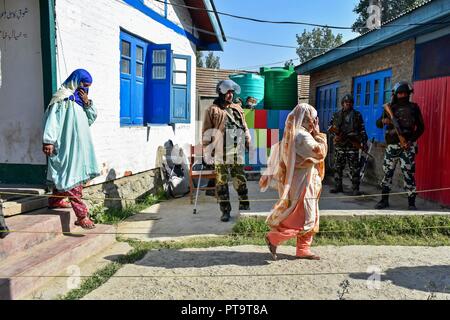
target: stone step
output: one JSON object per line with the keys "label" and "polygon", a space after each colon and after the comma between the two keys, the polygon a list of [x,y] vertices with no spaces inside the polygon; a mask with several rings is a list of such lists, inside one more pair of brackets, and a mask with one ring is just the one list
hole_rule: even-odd
{"label": "stone step", "polygon": [[12,231],[6,238],[0,240],[0,259],[4,259],[9,256],[29,248],[56,237],[63,232],[72,232],[76,227],[74,224],[76,217],[71,209],[60,209],[56,210],[42,209],[29,213],[6,218],[7,227]]}
{"label": "stone step", "polygon": [[48,197],[30,197],[25,197],[13,200],[14,199],[9,199],[8,201],[1,203],[1,209],[5,217],[8,217],[28,212],[35,210],[44,208],[48,206]]}
{"label": "stone step", "polygon": [[67,276],[67,267],[75,266],[90,257],[110,246],[115,240],[115,230],[114,226],[98,225],[96,229],[90,230],[83,230],[79,227],[77,231],[84,235],[60,236],[12,256],[0,262],[0,300],[13,300],[20,299],[28,294],[32,291],[59,276]]}

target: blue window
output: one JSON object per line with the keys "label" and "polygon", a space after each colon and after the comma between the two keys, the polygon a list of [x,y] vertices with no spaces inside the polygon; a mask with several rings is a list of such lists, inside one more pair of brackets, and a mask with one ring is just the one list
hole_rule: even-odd
{"label": "blue window", "polygon": [[336,112],[338,103],[339,87],[339,82],[334,83],[323,86],[317,87],[317,109],[320,122],[320,128],[322,132],[326,131],[334,113]]}
{"label": "blue window", "polygon": [[355,99],[355,109],[361,112],[369,138],[374,138],[378,141],[384,141],[384,137],[383,130],[376,127],[376,120],[380,117],[383,110],[383,105],[390,101],[391,91],[391,82],[392,72],[390,69],[361,76],[354,78],[354,82],[353,87]]}
{"label": "blue window", "polygon": [[190,123],[190,102],[191,60],[190,56],[172,55],[171,44],[152,44],[121,31],[120,50],[121,54],[120,69],[120,122],[122,126],[132,126],[154,124]]}
{"label": "blue window", "polygon": [[188,56],[178,55],[174,55],[173,64],[172,90],[171,121],[173,123],[190,123],[190,80],[191,58]]}
{"label": "blue window", "polygon": [[120,51],[121,55],[120,68],[120,121],[121,125],[144,125],[144,102],[145,66],[146,54],[148,43],[142,40],[125,33],[121,31],[120,40]]}

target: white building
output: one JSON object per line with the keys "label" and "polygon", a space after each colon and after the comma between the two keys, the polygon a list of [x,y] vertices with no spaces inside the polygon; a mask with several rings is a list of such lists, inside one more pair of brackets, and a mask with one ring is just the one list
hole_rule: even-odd
{"label": "white building", "polygon": [[[170,139],[177,143],[194,143],[196,113],[195,115],[196,50],[222,50],[225,37],[212,0],[5,0],[5,8],[0,7],[0,80],[0,184],[41,184],[45,179],[46,159],[42,151],[42,119],[44,110],[53,93],[74,69],[81,68],[88,70],[93,75],[93,84],[90,91],[90,96],[98,110],[98,119],[91,128],[99,166],[102,170],[102,175],[90,184],[99,184],[106,180],[138,175],[155,169],[157,148]],[[207,10],[192,10],[185,6],[203,8]]]}

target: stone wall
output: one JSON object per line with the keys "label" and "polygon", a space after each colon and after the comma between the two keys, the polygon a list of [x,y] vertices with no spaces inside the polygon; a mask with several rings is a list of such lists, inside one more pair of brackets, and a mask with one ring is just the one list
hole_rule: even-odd
{"label": "stone wall", "polygon": [[[163,183],[160,170],[159,168],[145,172],[96,185],[91,186],[84,188],[84,197],[90,199],[85,202],[91,207],[102,205],[109,208],[122,208],[129,204],[133,204],[136,202],[131,199],[142,198],[148,195],[157,193],[162,187]],[[120,198],[125,200],[120,201],[112,200],[106,200],[111,198]]]}

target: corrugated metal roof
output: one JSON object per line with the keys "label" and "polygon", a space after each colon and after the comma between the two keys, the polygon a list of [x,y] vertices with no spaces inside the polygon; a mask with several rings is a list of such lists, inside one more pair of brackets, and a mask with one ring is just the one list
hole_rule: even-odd
{"label": "corrugated metal roof", "polygon": [[[324,67],[337,61],[339,62],[350,59],[349,57],[356,57],[367,53],[378,49],[374,47],[381,44],[378,48],[389,45],[388,40],[405,41],[405,34],[411,38],[417,35],[409,31],[416,30],[421,26],[413,25],[409,25],[401,30],[394,28],[388,28],[374,29],[346,42],[340,46],[323,53],[322,54],[299,65],[295,68],[298,73],[304,74],[308,74],[313,71]],[[426,0],[426,1],[390,20],[385,22],[383,26],[390,24],[402,27],[401,23],[397,22],[408,15],[417,13],[423,21],[437,19],[450,14],[450,0]],[[430,10],[427,11],[419,10],[426,6],[430,6]],[[348,49],[344,53],[342,49]]]}

